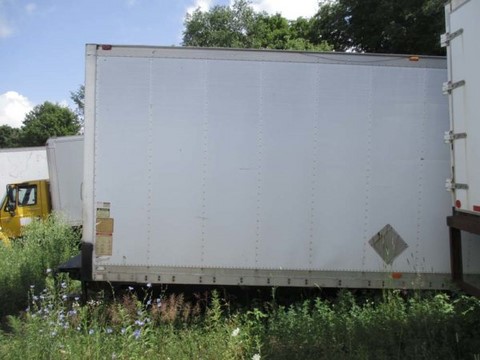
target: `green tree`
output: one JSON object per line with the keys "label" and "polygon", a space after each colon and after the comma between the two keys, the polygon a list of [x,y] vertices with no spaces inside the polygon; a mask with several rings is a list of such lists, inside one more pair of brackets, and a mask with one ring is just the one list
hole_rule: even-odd
{"label": "green tree", "polygon": [[85,93],[85,89],[84,85],[80,85],[78,89],[78,90],[70,92],[70,97],[76,106],[75,113],[77,115],[80,122],[82,125],[84,122],[84,107]]}
{"label": "green tree", "polygon": [[440,47],[439,40],[440,35],[444,30],[444,0],[338,0],[321,4],[318,13],[314,16],[310,40],[312,42],[325,41],[332,45],[336,51],[344,51],[351,50],[365,52],[443,55],[445,50]]}
{"label": "green tree", "polygon": [[20,129],[11,127],[12,126],[7,125],[3,125],[1,126],[0,127],[0,148],[10,148],[17,147],[21,146],[20,141]]}
{"label": "green tree", "polygon": [[49,137],[58,136],[73,135],[78,134],[81,127],[77,116],[73,111],[66,107],[51,103],[47,101],[42,104],[37,106],[30,112],[26,116],[21,129],[20,137],[20,141],[23,146],[43,146]]}
{"label": "green tree", "polygon": [[237,0],[230,6],[215,6],[209,11],[204,12],[198,9],[191,14],[187,14],[183,36],[183,46],[212,47],[247,48],[310,50],[332,50],[325,41],[311,42],[310,30],[312,27],[311,20],[300,18],[294,21],[288,21],[279,14],[269,15],[264,12],[256,13],[246,0]]}

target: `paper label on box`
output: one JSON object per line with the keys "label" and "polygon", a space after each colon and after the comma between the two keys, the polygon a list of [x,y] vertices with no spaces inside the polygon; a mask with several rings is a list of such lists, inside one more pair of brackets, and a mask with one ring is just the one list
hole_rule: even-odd
{"label": "paper label on box", "polygon": [[113,240],[112,235],[97,234],[96,239],[95,246],[95,250],[96,256],[111,256],[112,254],[112,244]]}

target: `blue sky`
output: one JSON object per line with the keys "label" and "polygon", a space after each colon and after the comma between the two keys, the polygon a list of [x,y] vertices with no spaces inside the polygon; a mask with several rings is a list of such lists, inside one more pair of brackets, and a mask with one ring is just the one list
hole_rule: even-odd
{"label": "blue sky", "polygon": [[[205,10],[216,4],[229,4],[231,0],[36,0],[0,0],[0,125],[6,124],[17,127],[21,126],[25,113],[31,110],[34,106],[47,101],[71,106],[70,92],[77,90],[84,80],[84,51],[86,43],[177,46],[181,44],[183,25],[186,13],[200,7]],[[279,12],[285,17],[293,19],[299,16],[309,17],[316,13],[318,0],[251,0],[254,9],[274,13]]]}

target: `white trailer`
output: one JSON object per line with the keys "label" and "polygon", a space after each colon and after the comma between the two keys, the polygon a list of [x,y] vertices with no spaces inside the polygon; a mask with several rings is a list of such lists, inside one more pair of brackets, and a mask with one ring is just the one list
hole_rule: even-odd
{"label": "white trailer", "polygon": [[61,214],[70,225],[79,227],[82,223],[82,191],[83,169],[83,136],[78,136],[68,136],[56,138],[50,138],[47,142],[46,148],[50,178],[50,191],[52,210]]}
{"label": "white trailer", "polygon": [[[440,90],[447,78],[446,61],[442,58],[358,54],[86,45],[84,216],[82,263],[84,280],[118,282],[278,286],[448,288],[450,277],[448,231],[445,220],[450,211],[450,195],[444,191],[444,179],[449,176],[449,151],[441,139],[449,125],[447,100]],[[480,273],[479,264],[469,264],[469,272]]]}
{"label": "white trailer", "polygon": [[0,192],[4,195],[7,184],[18,183],[31,180],[48,179],[48,172],[47,159],[45,147],[29,147],[23,148],[0,149]]}
{"label": "white trailer", "polygon": [[[480,296],[479,282],[471,278],[471,270],[470,263],[479,264],[480,248],[480,237],[470,235],[464,237],[464,243],[462,248],[461,231],[480,235],[480,121],[480,73],[477,62],[480,55],[479,39],[480,29],[480,1],[472,0],[455,0],[448,2],[445,6],[446,20],[446,32],[441,38],[442,45],[446,46],[448,63],[448,78],[443,87],[444,92],[448,97],[450,113],[450,131],[445,134],[445,140],[450,145],[451,153],[451,174],[446,183],[447,189],[451,191],[453,201],[454,213],[447,219],[450,230],[452,269],[453,279],[467,290]],[[470,285],[475,284],[476,288]]]}

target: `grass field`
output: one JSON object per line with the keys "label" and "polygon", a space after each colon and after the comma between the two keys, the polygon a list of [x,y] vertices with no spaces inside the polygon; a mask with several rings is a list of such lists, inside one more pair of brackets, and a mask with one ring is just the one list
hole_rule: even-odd
{"label": "grass field", "polygon": [[0,334],[0,359],[265,359],[480,359],[480,300],[459,294],[421,292],[405,294],[399,291],[386,291],[374,297],[365,292],[362,297],[343,290],[334,298],[313,298],[296,302],[288,306],[279,304],[273,296],[271,300],[253,305],[230,304],[216,292],[202,295],[197,301],[188,301],[180,294],[158,294],[146,285],[140,293],[129,289],[112,299],[107,300],[100,294],[82,306],[77,297],[69,295],[77,291],[79,284],[64,277],[55,278],[49,270],[78,251],[78,235],[54,217],[45,222],[31,224],[22,241],[13,243],[12,247],[0,246],[0,303],[3,330]]}

